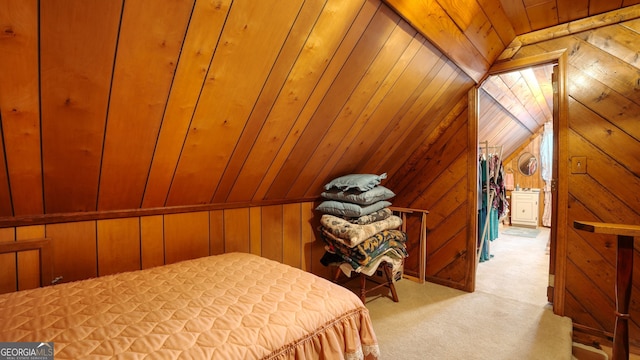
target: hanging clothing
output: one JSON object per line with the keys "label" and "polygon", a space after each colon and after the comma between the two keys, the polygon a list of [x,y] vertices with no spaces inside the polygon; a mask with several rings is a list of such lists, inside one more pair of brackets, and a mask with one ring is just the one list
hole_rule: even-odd
{"label": "hanging clothing", "polygon": [[514,174],[511,172],[507,172],[505,175],[505,179],[504,186],[505,184],[505,189],[509,191],[513,191],[515,189],[515,185]]}
{"label": "hanging clothing", "polygon": [[[478,245],[482,244],[480,251],[479,260],[482,262],[491,259],[489,246],[490,242],[498,238],[499,221],[506,216],[509,210],[509,204],[506,197],[506,188],[504,180],[505,176],[504,170],[499,156],[494,154],[485,158],[481,156],[479,160],[480,174],[479,179],[481,179],[482,189],[480,195],[479,204],[478,227],[479,234]],[[482,237],[484,234],[484,242]]]}
{"label": "hanging clothing", "polygon": [[553,125],[550,121],[544,124],[544,130],[541,139],[540,149],[541,169],[541,176],[545,183],[543,191],[544,199],[544,207],[542,219],[542,226],[551,227],[552,209],[552,195],[551,190],[553,154]]}

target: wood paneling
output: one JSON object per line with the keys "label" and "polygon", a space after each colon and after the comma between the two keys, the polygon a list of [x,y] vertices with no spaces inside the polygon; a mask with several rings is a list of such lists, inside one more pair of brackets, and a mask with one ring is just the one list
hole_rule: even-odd
{"label": "wood paneling", "polygon": [[[156,266],[199,257],[237,251],[257,253],[322,276],[330,276],[328,268],[321,265],[319,260],[324,253],[324,243],[315,237],[319,223],[319,213],[314,210],[317,204],[309,202],[257,207],[243,207],[231,209],[89,221],[4,228],[0,229],[0,241],[10,242],[37,239],[46,237],[51,239],[53,251],[53,277],[62,276],[61,282],[66,282]],[[0,254],[0,267],[3,271],[0,275],[0,292],[10,292],[40,286],[40,261],[38,252],[22,251],[11,253]]]}
{"label": "wood paneling", "polygon": [[[447,57],[451,59],[471,78],[477,82],[483,77],[491,64],[508,44],[511,39],[503,40],[497,33],[508,33],[512,32],[511,25],[500,20],[505,18],[500,14],[496,16],[501,11],[494,6],[491,13],[496,19],[488,18],[476,0],[461,1],[435,0],[413,2],[394,0],[384,0],[425,36],[431,40]],[[495,26],[500,26],[501,30],[495,31]]]}
{"label": "wood paneling", "polygon": [[[147,0],[91,1],[66,0],[55,3],[6,1],[0,4],[4,29],[0,41],[3,51],[0,90],[2,125],[0,173],[0,216],[12,218],[81,212],[116,211],[210,204],[293,202],[317,197],[326,181],[348,172],[386,172],[393,175],[440,125],[473,84],[483,78],[489,66],[517,33],[512,22],[535,6],[552,3],[548,1],[525,2],[520,9],[497,0],[401,2],[318,0],[272,4],[247,0],[223,1],[179,0],[158,5]],[[603,43],[612,34],[590,32],[592,46],[606,47],[625,59],[633,58],[633,35],[637,30],[637,22],[625,25],[626,37]],[[509,89],[532,89],[530,102],[540,104],[540,92],[533,92],[533,74],[526,74]],[[621,14],[602,16],[602,23]],[[630,80],[616,88],[633,86]]]}
{"label": "wood paneling", "polygon": [[363,76],[374,65],[376,57],[382,49],[387,39],[396,27],[399,19],[392,11],[382,6],[372,19],[368,27],[352,50],[339,72],[335,76],[322,101],[308,121],[302,133],[297,136],[297,140],[285,162],[281,166],[269,189],[267,198],[274,199],[285,197],[290,188],[289,179],[297,179],[301,168],[308,162],[314,151],[319,146],[322,139],[318,134],[324,134],[330,131],[331,127],[339,113],[341,108],[345,106],[348,99],[343,96],[344,92],[351,93],[355,91]]}
{"label": "wood paneling", "polygon": [[[405,90],[411,92],[412,84],[406,84],[399,78],[401,74],[412,73],[411,69],[407,67],[408,59],[413,59],[418,48],[422,48],[423,37],[416,39],[415,32],[405,23],[400,22],[394,29],[376,56],[368,70],[359,80],[354,92],[354,96],[350,97],[335,116],[333,122],[300,173],[295,184],[287,193],[291,196],[312,196],[320,190],[318,179],[325,180],[325,173],[318,171],[319,167],[327,171],[331,170],[329,163],[337,163],[348,147],[352,138],[366,127],[366,129],[378,128],[384,124],[381,118],[388,119],[390,114],[386,113],[384,101],[391,95],[391,85],[400,87],[403,82],[407,86]],[[336,147],[335,140],[342,133],[343,141]],[[354,155],[352,147],[349,152]],[[308,187],[310,183],[317,186]]]}
{"label": "wood paneling", "polygon": [[179,156],[181,152],[201,90],[223,26],[231,1],[196,1],[183,46],[163,116],[162,124],[155,149],[142,203],[142,207],[159,207],[164,206]]}
{"label": "wood paneling", "polygon": [[161,265],[165,263],[164,251],[163,216],[159,215],[154,216],[146,216],[140,217],[140,241],[141,263],[141,268],[144,269]]}
{"label": "wood paneling", "polygon": [[[305,22],[306,15],[294,24],[292,31],[300,31],[306,35],[307,40],[306,45],[293,36],[285,45],[284,56],[296,49],[295,62],[291,64],[291,58],[279,57],[275,74],[270,75],[282,77],[276,83],[280,85],[278,93],[272,95],[274,100],[270,107],[262,113],[254,113],[250,120],[254,120],[254,114],[261,115],[260,123],[264,129],[257,136],[243,137],[243,147],[236,152],[232,161],[237,164],[233,168],[239,167],[235,182],[226,186],[218,190],[216,198],[227,196],[228,201],[236,201],[250,198],[260,184],[255,181],[256,177],[268,172],[282,145],[288,140],[296,135],[294,128],[306,104],[302,99],[309,99],[317,90],[318,83],[335,75],[331,65],[344,61],[343,57],[348,55],[343,49],[353,46],[350,42],[357,38],[353,34],[360,34],[364,21],[369,21],[375,9],[371,6],[365,6],[359,1],[327,3],[314,21]],[[336,24],[335,11],[339,11],[345,15]],[[360,20],[355,28],[350,29],[357,16]],[[286,74],[283,69],[286,59],[288,66]],[[247,130],[258,130],[254,125]],[[229,193],[223,192],[227,188],[232,188]],[[291,114],[298,115],[291,118]],[[332,63],[329,59],[336,61]]]}
{"label": "wood paneling", "polygon": [[[640,152],[640,126],[636,120],[640,104],[637,88],[640,71],[634,64],[635,58],[630,55],[632,44],[640,41],[640,32],[628,31],[638,24],[634,20],[598,28],[574,35],[558,36],[524,46],[516,53],[516,58],[567,48],[569,111],[566,156],[560,159],[560,166],[565,167],[568,178],[568,203],[558,204],[568,210],[567,222],[558,224],[567,235],[566,245],[566,269],[562,279],[555,279],[565,285],[555,289],[562,292],[566,300],[561,308],[555,310],[572,318],[576,328],[604,337],[612,335],[615,305],[613,299],[615,266],[614,239],[605,236],[574,231],[571,226],[574,220],[595,221],[636,224],[640,222],[640,164],[637,156]],[[586,174],[573,174],[569,170],[570,159],[575,156],[587,157]],[[632,346],[640,347],[640,327],[633,321],[630,336]],[[632,304],[631,319],[640,316],[640,308]],[[634,290],[640,288],[634,279]]]}
{"label": "wood paneling", "polygon": [[[255,103],[293,23],[301,5],[301,1],[272,3],[264,2],[243,1],[234,3],[230,10],[213,59],[181,154],[168,197],[167,206],[210,202],[236,144],[241,136]],[[252,15],[248,24],[247,13]],[[256,62],[256,56],[261,60]]]}
{"label": "wood paneling", "polygon": [[262,207],[261,214],[261,239],[268,239],[268,244],[262,244],[261,249],[261,255],[267,258],[281,262],[283,261],[283,254],[284,242],[286,241],[283,236],[283,207],[281,206],[274,205]]}
{"label": "wood paneling", "polygon": [[[16,224],[44,223],[46,236],[53,238],[55,275],[70,281],[117,270],[112,248],[121,240],[133,249],[123,260],[138,258],[141,268],[228,251],[248,251],[326,275],[329,271],[318,263],[324,246],[313,238],[318,224],[313,208],[324,183],[343,173],[388,173],[388,186],[398,194],[395,206],[429,210],[427,261],[428,279],[472,291],[472,273],[475,205],[472,198],[476,149],[475,119],[468,114],[467,93],[483,79],[494,60],[524,57],[568,48],[570,78],[572,156],[587,156],[588,175],[569,175],[570,190],[560,197],[575,199],[594,220],[638,221],[638,197],[631,190],[637,183],[638,103],[637,33],[640,8],[635,0],[620,2],[627,9],[584,20],[585,15],[620,7],[609,2],[477,0],[380,1],[300,0],[285,2],[180,0],[158,3],[149,0],[0,1],[0,66],[0,112],[2,127],[0,154],[0,215],[13,236]],[[608,331],[605,315],[591,312],[608,303],[606,298],[584,300],[585,286],[603,287],[604,279],[583,285],[587,251],[567,258],[570,276],[560,279],[566,313],[575,314],[577,323]],[[536,69],[501,79],[504,91],[530,90],[522,133],[529,139],[540,117],[548,116],[551,100],[539,79],[549,71]],[[144,210],[153,214],[121,222],[110,218]],[[572,20],[543,34],[524,34],[533,29]],[[496,125],[496,142],[507,143],[508,129]],[[206,211],[176,213],[183,207],[207,205]],[[10,284],[15,289],[19,274],[12,272]],[[597,194],[585,199],[582,189]],[[610,175],[593,167],[614,169]],[[494,101],[494,115],[501,110]]]}
{"label": "wood paneling", "polygon": [[[27,251],[20,251],[17,255],[17,280],[18,290],[22,290],[36,288],[41,286],[41,277],[40,275],[42,271],[40,261],[41,256],[40,251],[42,250],[29,250]],[[28,239],[40,239],[45,237],[45,225],[34,225],[36,226],[21,227],[16,229],[16,240],[18,241]]]}
{"label": "wood paneling", "polygon": [[[96,210],[105,123],[107,115],[111,84],[112,69],[115,55],[122,2],[106,0],[91,2],[69,0],[58,2],[40,2],[40,62],[42,155],[43,159],[45,208],[46,213],[85,211]],[[25,92],[21,96],[32,97],[34,93]]]}
{"label": "wood paneling", "polygon": [[[282,262],[288,265],[298,268],[302,268],[302,244],[303,246],[301,227],[302,221],[301,204],[287,204],[283,206],[283,237],[285,240],[283,246],[283,258]],[[302,239],[299,241],[286,241],[289,239]]]}
{"label": "wood paneling", "polygon": [[209,222],[209,231],[210,239],[209,243],[211,256],[212,255],[225,253],[225,212],[222,210],[216,210],[214,211],[210,211]]}
{"label": "wood paneling", "polygon": [[526,0],[522,1],[504,0],[499,0],[517,35],[521,35],[533,31],[561,24],[595,15],[633,5],[638,4],[638,0],[624,1],[596,0]]}
{"label": "wood paneling", "polygon": [[[468,278],[470,266],[475,266],[467,259],[475,257],[468,250],[469,227],[468,220],[469,206],[476,206],[467,202],[468,169],[467,156],[468,136],[466,107],[461,108],[453,108],[450,115],[451,122],[445,127],[433,130],[433,141],[426,142],[414,152],[412,158],[402,166],[411,169],[417,176],[409,178],[393,176],[385,183],[398,194],[394,200],[395,204],[406,204],[412,208],[429,210],[427,232],[426,276],[428,280],[458,288],[468,288],[472,280]],[[466,106],[467,101],[460,102]]]}
{"label": "wood paneling", "polygon": [[[193,7],[194,0],[184,0],[158,3],[152,0],[125,1],[118,37],[118,46],[113,73],[100,176],[100,191],[98,195],[98,210],[108,210],[140,207],[142,198],[168,97],[173,81],[176,67]],[[126,181],[123,181],[122,168],[126,169]]]}
{"label": "wood paneling", "polygon": [[[4,253],[0,255],[0,293],[12,292],[18,290],[18,286],[17,279],[19,275],[18,272],[16,254],[14,253]],[[5,229],[0,229],[0,242],[11,242],[15,241],[15,228],[7,228]]]}
{"label": "wood paneling", "polygon": [[552,63],[528,68],[522,70],[489,76],[481,86],[480,99],[479,138],[481,142],[488,141],[490,145],[503,145],[503,159],[509,158],[524,144],[530,142],[532,138],[542,131],[543,124],[552,120],[552,112],[553,104],[552,100],[553,92],[551,77]]}
{"label": "wood paneling", "polygon": [[250,250],[252,254],[261,255],[262,253],[262,237],[261,226],[262,220],[260,207],[252,207],[249,209],[250,213],[250,235],[249,233],[250,241]]}
{"label": "wood paneling", "polygon": [[[121,219],[103,220],[97,221],[97,239],[98,275],[100,276],[141,269],[141,249],[140,236],[141,232],[139,219],[135,218]],[[124,249],[128,251],[121,251]]]}
{"label": "wood paneling", "polygon": [[[39,90],[38,67],[38,4],[37,0],[27,1],[17,0],[13,1],[4,1],[0,6],[0,22],[2,29],[0,36],[0,60],[0,112],[2,123],[2,162],[0,180],[0,216],[32,214],[43,212],[42,166],[40,150],[40,104],[37,96],[25,96],[25,94],[37,94]],[[11,194],[9,198],[9,181],[11,185]]]}
{"label": "wood paneling", "polygon": [[209,212],[198,212],[196,213],[172,214],[164,216],[165,259],[165,263],[169,264],[184,260],[202,257],[209,255],[210,251],[209,238]]}
{"label": "wood paneling", "polygon": [[69,282],[98,276],[98,268],[96,230],[96,221],[82,221],[84,222],[64,223],[47,225],[45,231],[47,237],[52,239],[53,256],[54,278],[61,277],[61,282]]}
{"label": "wood paneling", "polygon": [[242,208],[238,209],[230,209],[224,211],[224,252],[231,252],[238,251],[243,252],[249,252],[250,248],[250,228],[249,224],[250,218],[250,213],[248,208]]}

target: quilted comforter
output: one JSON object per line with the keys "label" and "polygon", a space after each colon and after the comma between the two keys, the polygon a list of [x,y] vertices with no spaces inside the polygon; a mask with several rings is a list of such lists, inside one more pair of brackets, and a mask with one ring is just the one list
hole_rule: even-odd
{"label": "quilted comforter", "polygon": [[378,359],[379,350],[368,312],[356,295],[350,291],[312,274],[262,257],[241,253],[230,253],[177,263],[155,268],[0,295],[0,342],[54,342],[55,359],[114,358],[140,359],[144,358],[161,359]]}

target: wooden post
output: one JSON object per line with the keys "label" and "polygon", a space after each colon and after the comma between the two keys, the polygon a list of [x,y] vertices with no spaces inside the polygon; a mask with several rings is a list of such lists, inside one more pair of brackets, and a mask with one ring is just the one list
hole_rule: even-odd
{"label": "wooden post", "polygon": [[617,235],[616,272],[616,284],[615,288],[616,306],[615,316],[616,316],[612,354],[613,360],[618,360],[629,359],[629,327],[628,322],[630,318],[629,309],[633,280],[632,278],[633,270],[634,242],[634,236],[640,236],[640,226],[636,225],[615,224],[607,223],[579,221],[574,221],[574,228],[595,233],[612,234]]}
{"label": "wooden post", "polygon": [[631,236],[618,235],[618,239],[616,259],[616,317],[612,357],[614,360],[629,359],[629,327],[628,323],[630,318],[629,312],[629,308],[632,286],[632,277],[634,248],[633,244],[634,238]]}

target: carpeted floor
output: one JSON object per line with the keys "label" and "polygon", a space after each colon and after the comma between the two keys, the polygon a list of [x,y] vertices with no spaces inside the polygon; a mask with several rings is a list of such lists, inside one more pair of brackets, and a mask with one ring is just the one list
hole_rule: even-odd
{"label": "carpeted floor", "polygon": [[[396,284],[400,301],[396,304],[387,297],[373,296],[367,300],[374,327],[379,340],[383,359],[540,359],[571,359],[571,334],[572,324],[570,318],[555,316],[546,301],[546,280],[549,267],[543,265],[548,256],[545,252],[546,239],[542,236],[540,240],[509,236],[504,236],[492,243],[492,259],[479,265],[476,292],[469,293],[430,283],[420,284],[404,278]],[[516,248],[539,260],[528,263],[517,253]],[[514,286],[518,282],[528,284],[533,288],[525,290],[522,286]],[[501,273],[504,277],[490,277]],[[509,274],[513,274],[512,279],[506,280]],[[520,271],[515,268],[529,268]],[[490,269],[491,264],[498,270]],[[507,250],[509,244],[514,248]]]}
{"label": "carpeted floor", "polygon": [[505,228],[501,230],[501,234],[506,235],[511,235],[520,237],[535,238],[541,233],[540,228],[528,228],[511,226]]}

